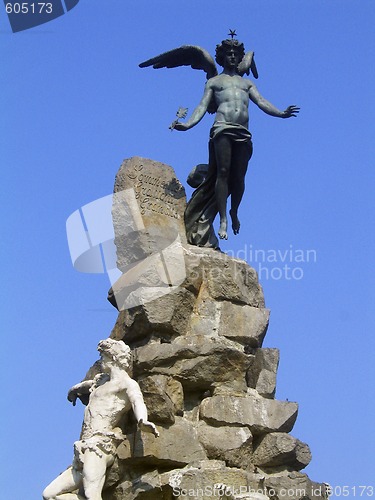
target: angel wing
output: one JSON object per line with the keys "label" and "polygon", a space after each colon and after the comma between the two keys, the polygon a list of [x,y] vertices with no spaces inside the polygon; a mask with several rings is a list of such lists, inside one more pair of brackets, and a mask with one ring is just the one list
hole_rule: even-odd
{"label": "angel wing", "polygon": [[200,69],[205,71],[207,79],[210,79],[218,74],[217,68],[213,58],[206,50],[201,47],[192,45],[183,45],[181,47],[165,52],[139,64],[141,68],[152,66],[154,69],[167,68],[172,68],[182,66],[190,66],[194,69]]}
{"label": "angel wing", "polygon": [[248,51],[244,56],[239,64],[238,63],[237,69],[240,75],[242,76],[245,74],[249,75],[251,69],[251,72],[256,80],[258,77],[258,73],[255,62],[254,57],[254,52],[252,51]]}
{"label": "angel wing", "polygon": [[[139,64],[141,68],[152,66],[154,69],[167,68],[172,68],[182,66],[189,66],[194,69],[200,69],[205,71],[207,80],[219,74],[213,57],[202,47],[191,45],[184,45],[180,47],[166,52],[152,58]],[[217,108],[214,97],[213,97],[208,107],[207,112],[212,114],[216,112]]]}

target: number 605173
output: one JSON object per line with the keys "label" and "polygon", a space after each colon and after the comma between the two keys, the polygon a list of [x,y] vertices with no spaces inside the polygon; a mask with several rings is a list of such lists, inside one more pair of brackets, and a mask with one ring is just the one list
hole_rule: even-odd
{"label": "number 605173", "polygon": [[13,13],[16,14],[25,14],[32,13],[30,14],[40,13],[38,14],[44,13],[51,14],[53,10],[53,3],[46,3],[42,2],[34,3],[23,2],[21,3],[6,3],[6,12],[9,14]]}

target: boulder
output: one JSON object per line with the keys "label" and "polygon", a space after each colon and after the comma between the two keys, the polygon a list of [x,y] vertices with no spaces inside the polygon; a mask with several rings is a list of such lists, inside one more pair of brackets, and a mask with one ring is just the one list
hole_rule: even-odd
{"label": "boulder", "polygon": [[112,216],[115,234],[115,243],[117,250],[117,260],[118,268],[125,273],[131,265],[153,254],[163,251],[179,237],[182,242],[186,242],[184,222],[183,216],[186,206],[185,190],[177,178],[173,168],[162,163],[139,157],[134,157],[124,160],[115,178]]}
{"label": "boulder", "polygon": [[199,288],[190,319],[190,325],[188,331],[188,335],[198,335],[217,336],[220,324],[221,310],[222,303],[211,298],[208,292],[208,287],[206,282],[202,282]]}
{"label": "boulder", "polygon": [[153,375],[139,380],[139,384],[141,389],[148,412],[149,420],[159,423],[159,422],[173,424],[175,421],[175,415],[177,414],[181,415],[183,412],[183,391],[181,383],[171,377],[169,377],[162,375]]}
{"label": "boulder", "polygon": [[300,470],[307,466],[311,460],[311,453],[308,445],[302,442],[288,434],[275,432],[264,435],[256,445],[253,456],[253,463],[261,467],[269,467],[286,466],[294,469],[295,470]]}
{"label": "boulder", "polygon": [[248,394],[241,396],[236,396],[228,394],[219,394],[203,400],[200,406],[200,417],[212,425],[218,426],[223,425],[235,425],[248,426],[254,435],[267,432],[291,432],[296,419],[298,411],[298,407],[297,403],[267,399],[262,397],[254,390],[248,388]]}
{"label": "boulder", "polygon": [[243,495],[246,491],[250,500],[265,500],[269,497],[261,496],[257,491],[261,491],[264,476],[244,470],[226,466],[224,462],[215,460],[201,460],[183,468],[175,469],[159,474],[155,471],[142,473],[133,479],[128,479],[122,482],[114,489],[104,492],[103,500],[136,500],[171,500],[178,497],[196,500],[212,500],[212,498],[223,499],[232,498],[232,496],[224,496],[220,493],[231,495]]}
{"label": "boulder", "polygon": [[327,489],[327,485],[311,481],[307,475],[299,472],[292,472],[285,470],[285,471],[269,475],[265,473],[264,487],[271,498],[283,498],[287,500],[328,500]]}
{"label": "boulder", "polygon": [[117,455],[120,460],[131,461],[132,466],[139,465],[144,465],[158,467],[184,466],[193,461],[206,459],[206,454],[202,446],[198,441],[197,432],[192,423],[182,417],[175,417],[175,423],[169,427],[156,426],[160,434],[157,438],[149,433],[142,433],[138,432],[127,435],[128,440],[121,443],[117,450]]}
{"label": "boulder", "polygon": [[160,252],[153,253],[128,266],[120,277],[112,286],[108,294],[108,299],[112,305],[120,311],[128,309],[154,301],[179,289],[179,285],[183,283],[186,277],[186,270],[184,256],[184,250],[179,237],[167,247]]}
{"label": "boulder", "polygon": [[[189,327],[191,311],[192,311],[195,299],[193,293],[186,289],[179,287],[167,294],[160,295],[154,300],[145,300],[142,305],[121,311],[111,334],[111,338],[122,339],[131,346],[134,342],[154,336],[164,339],[169,339],[179,335],[184,335]],[[157,287],[155,293],[159,293]]]}
{"label": "boulder", "polygon": [[206,284],[209,296],[213,299],[220,301],[224,300],[242,304],[246,304],[255,307],[264,308],[264,297],[262,288],[259,283],[256,271],[244,261],[240,259],[233,258],[225,254],[212,249],[208,249],[187,245],[186,250],[185,259],[187,271],[186,286],[195,287],[196,291],[199,291],[199,287],[202,282]]}
{"label": "boulder", "polygon": [[115,488],[103,492],[103,500],[134,500],[138,498],[144,500],[173,500],[173,491],[168,481],[169,477],[167,473],[159,474],[157,470],[149,472],[139,473],[135,479],[130,479],[124,480]]}
{"label": "boulder", "polygon": [[228,492],[237,494],[246,492],[251,493],[256,491],[262,488],[262,481],[264,476],[250,471],[226,466],[224,462],[214,460],[206,461],[208,460],[193,464],[179,470],[169,472],[169,483],[172,487],[176,497],[180,496],[197,500],[208,500],[214,498],[225,499],[222,493]]}
{"label": "boulder", "polygon": [[219,327],[218,334],[222,335],[252,347],[261,347],[268,327],[270,313],[269,309],[236,304],[228,301],[221,302]]}
{"label": "boulder", "polygon": [[272,398],[275,396],[276,388],[276,379],[279,360],[279,350],[270,348],[260,348],[255,350],[255,359],[247,373],[247,383],[250,388],[254,388],[262,396],[268,398]]}
{"label": "boulder", "polygon": [[169,375],[180,381],[186,390],[206,390],[224,383],[229,383],[235,390],[246,391],[246,385],[245,374],[253,360],[254,356],[245,354],[241,346],[224,338],[195,335],[197,336],[178,337],[171,343],[151,343],[134,349],[134,366],[135,374],[139,377],[144,375],[159,374]]}
{"label": "boulder", "polygon": [[208,458],[213,459],[224,460],[227,465],[246,469],[250,466],[252,453],[252,435],[248,427],[237,427],[229,426],[213,427],[200,420],[198,427],[198,438],[206,451]]}

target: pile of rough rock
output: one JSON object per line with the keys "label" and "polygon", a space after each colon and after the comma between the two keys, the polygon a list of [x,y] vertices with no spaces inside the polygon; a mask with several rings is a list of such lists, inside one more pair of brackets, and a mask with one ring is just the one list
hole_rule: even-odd
{"label": "pile of rough rock", "polygon": [[[124,500],[133,499],[152,500],[180,498],[201,499],[288,499],[293,500],[326,498],[324,485],[311,482],[307,475],[300,472],[311,460],[310,447],[289,434],[296,420],[298,403],[275,400],[276,378],[279,356],[278,349],[261,348],[268,326],[269,314],[256,273],[247,263],[214,250],[188,246],[184,240],[183,227],[184,193],[171,168],[148,160],[134,158],[124,162],[116,179],[115,193],[127,192],[125,199],[120,196],[114,201],[114,217],[118,262],[124,274],[111,290],[109,299],[119,310],[119,316],[111,334],[112,338],[124,340],[133,350],[133,376],[140,385],[149,414],[149,419],[155,423],[160,433],[159,437],[139,432],[129,416],[122,426],[128,439],[119,446],[115,462],[108,474],[103,494],[103,499]],[[131,237],[133,251],[129,253],[123,227],[124,213],[129,222],[125,233]],[[160,237],[163,226],[169,226],[169,235]]]}

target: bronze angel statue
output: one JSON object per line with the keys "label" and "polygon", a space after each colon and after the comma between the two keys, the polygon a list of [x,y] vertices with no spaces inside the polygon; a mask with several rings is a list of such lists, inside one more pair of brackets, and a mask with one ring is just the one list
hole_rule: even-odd
{"label": "bronze angel statue", "polygon": [[295,117],[299,111],[299,107],[292,105],[281,111],[263,97],[261,95],[252,81],[243,77],[251,72],[254,78],[258,78],[253,52],[245,53],[244,44],[233,38],[236,32],[230,31],[231,39],[224,40],[216,46],[216,62],[224,69],[219,75],[215,62],[209,53],[201,47],[190,45],[185,45],[152,58],[140,64],[140,67],[169,68],[187,65],[195,69],[201,69],[206,72],[207,80],[202,99],[186,123],[174,122],[173,128],[180,131],[188,130],[200,122],[206,112],[215,113],[215,120],[210,132],[209,145],[209,165],[198,165],[189,176],[188,181],[191,186],[196,188],[187,206],[185,213],[185,224],[188,242],[192,245],[219,248],[219,243],[213,228],[214,219],[219,213],[220,225],[218,233],[220,239],[227,239],[227,198],[231,197],[230,215],[234,234],[238,234],[240,229],[238,210],[245,190],[245,176],[253,148],[251,134],[248,129],[249,118],[248,107],[250,100],[266,113],[272,116],[283,118]]}

